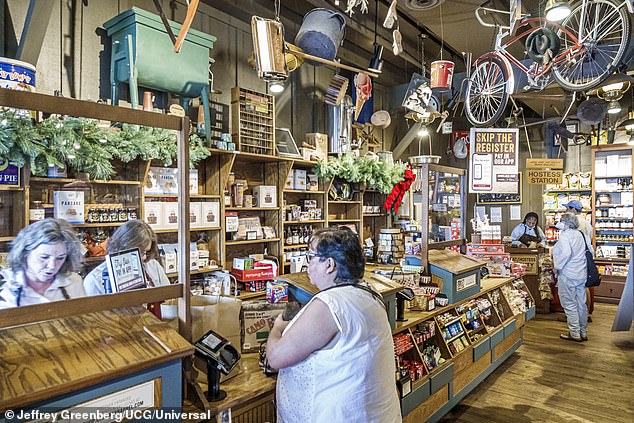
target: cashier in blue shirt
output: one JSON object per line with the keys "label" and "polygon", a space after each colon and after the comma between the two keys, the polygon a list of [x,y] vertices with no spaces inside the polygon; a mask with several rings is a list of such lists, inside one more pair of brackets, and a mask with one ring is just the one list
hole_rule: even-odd
{"label": "cashier in blue shirt", "polygon": [[545,246],[546,237],[538,224],[538,215],[534,212],[530,212],[525,215],[523,222],[516,226],[512,232],[511,236],[512,238],[513,244],[522,247],[528,247],[533,241],[536,245]]}

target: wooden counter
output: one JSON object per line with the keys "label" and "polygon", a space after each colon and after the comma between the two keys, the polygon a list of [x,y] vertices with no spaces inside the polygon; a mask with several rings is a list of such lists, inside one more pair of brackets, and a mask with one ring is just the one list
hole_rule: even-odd
{"label": "wooden counter", "polygon": [[[96,385],[173,362],[180,367],[182,358],[193,354],[193,346],[142,306],[97,312],[0,330],[0,367],[0,411],[31,405]],[[144,328],[153,333],[162,343],[157,342]],[[168,380],[162,380],[164,392]],[[71,401],[66,406],[76,405]]]}

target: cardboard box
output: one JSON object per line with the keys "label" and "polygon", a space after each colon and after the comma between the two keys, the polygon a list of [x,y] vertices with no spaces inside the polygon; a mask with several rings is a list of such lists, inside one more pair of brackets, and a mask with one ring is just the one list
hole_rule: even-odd
{"label": "cardboard box", "polygon": [[272,266],[267,267],[260,267],[247,270],[243,270],[232,268],[230,273],[235,276],[237,280],[241,282],[245,282],[261,280],[268,280],[273,279],[277,276]]}
{"label": "cardboard box", "polygon": [[284,309],[286,305],[282,303],[271,304],[265,301],[244,302],[241,311],[241,321],[242,325],[241,329],[242,353],[253,352],[258,352],[261,343],[266,342],[270,331],[277,317]]}
{"label": "cardboard box", "polygon": [[84,191],[54,191],[54,217],[66,220],[69,224],[85,224],[84,215]]}
{"label": "cardboard box", "polygon": [[[253,187],[254,205],[255,207],[266,208],[273,208],[277,207],[277,186],[261,185]],[[295,173],[297,173],[297,169]]]}
{"label": "cardboard box", "polygon": [[198,195],[199,193],[198,186],[199,182],[198,171],[197,169],[190,169],[189,178],[189,191],[190,195]]}
{"label": "cardboard box", "polygon": [[319,183],[317,175],[310,172],[307,176],[307,187],[309,191],[319,191]]}
{"label": "cardboard box", "polygon": [[307,178],[307,170],[297,169],[295,170],[294,179],[294,189],[297,190],[306,190],[307,188],[306,180]]}
{"label": "cardboard box", "polygon": [[232,267],[235,269],[240,270],[249,270],[253,268],[253,266],[254,262],[252,258],[233,258],[233,263]]}
{"label": "cardboard box", "polygon": [[225,213],[226,225],[226,229],[225,227],[226,232],[237,232],[238,230],[239,225],[239,221],[237,212],[227,212]]}
{"label": "cardboard box", "polygon": [[174,229],[178,227],[179,220],[179,208],[177,202],[164,202],[162,209],[162,220],[164,227]]}
{"label": "cardboard box", "polygon": [[202,202],[190,202],[190,228],[197,228],[202,227]]}
{"label": "cardboard box", "polygon": [[295,170],[293,169],[291,169],[285,182],[285,184],[284,189],[288,189],[290,190],[294,189],[294,174]]}
{"label": "cardboard box", "polygon": [[209,201],[201,202],[201,227],[210,228],[215,228],[220,227],[220,203],[217,199],[213,201]]}
{"label": "cardboard box", "polygon": [[321,133],[306,133],[306,142],[311,145],[315,147],[320,157],[327,158],[328,152],[328,135]]}
{"label": "cardboard box", "polygon": [[145,202],[144,207],[144,220],[148,225],[154,229],[160,229],[164,227],[162,212],[163,202]]}
{"label": "cardboard box", "polygon": [[159,178],[158,182],[160,191],[159,194],[178,194],[178,176],[177,178],[178,168],[159,168]]}

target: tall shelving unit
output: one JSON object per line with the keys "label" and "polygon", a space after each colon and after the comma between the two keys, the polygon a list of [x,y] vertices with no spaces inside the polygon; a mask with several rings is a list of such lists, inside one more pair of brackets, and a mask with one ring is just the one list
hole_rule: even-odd
{"label": "tall shelving unit", "polygon": [[633,151],[631,146],[623,144],[592,146],[592,173],[593,177],[592,186],[593,218],[595,261],[600,271],[603,275],[601,285],[594,288],[594,295],[598,301],[614,303],[618,303],[624,288],[634,235],[632,226],[634,205],[632,185]]}
{"label": "tall shelving unit", "polygon": [[[544,220],[540,221],[540,225],[545,231],[547,242],[551,247],[557,241],[556,230],[554,227],[559,220],[559,216],[567,210],[558,203],[567,203],[573,199],[577,199],[583,203],[582,198],[588,198],[590,207],[584,207],[581,216],[590,222],[593,214],[591,206],[592,186],[585,188],[566,188],[559,186],[550,186],[546,185],[545,195],[551,194],[555,196],[553,208],[553,202],[547,203],[545,198],[543,198],[543,208]],[[559,195],[565,196],[566,200],[560,202],[558,198]],[[553,236],[548,237],[551,232]]]}

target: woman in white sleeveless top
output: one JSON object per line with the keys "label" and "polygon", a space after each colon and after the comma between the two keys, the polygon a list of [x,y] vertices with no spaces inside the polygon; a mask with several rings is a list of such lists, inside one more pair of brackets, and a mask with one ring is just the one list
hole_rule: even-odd
{"label": "woman in white sleeveless top", "polygon": [[402,422],[395,378],[394,348],[387,314],[379,296],[360,283],[364,273],[365,263],[358,236],[348,229],[325,228],[315,232],[311,241],[308,256],[310,281],[321,290],[290,322],[284,321],[280,314],[271,330],[267,344],[267,356],[270,367],[279,369],[276,394],[279,423],[307,422],[388,423]]}

